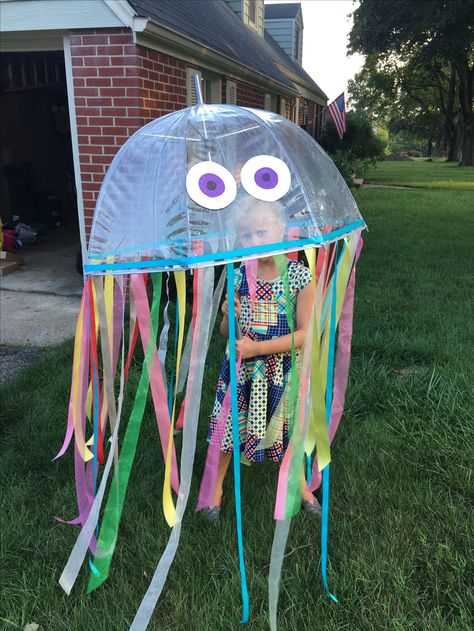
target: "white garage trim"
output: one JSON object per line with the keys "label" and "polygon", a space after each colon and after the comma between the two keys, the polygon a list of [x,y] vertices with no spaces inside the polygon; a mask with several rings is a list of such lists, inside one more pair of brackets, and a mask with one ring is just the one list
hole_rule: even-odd
{"label": "white garage trim", "polygon": [[85,222],[81,175],[78,140],[76,114],[74,96],[74,90],[71,55],[69,36],[65,36],[63,41],[64,49],[65,68],[67,88],[70,128],[75,179],[77,202],[77,207],[81,245],[82,259],[85,264],[87,259],[87,252]]}

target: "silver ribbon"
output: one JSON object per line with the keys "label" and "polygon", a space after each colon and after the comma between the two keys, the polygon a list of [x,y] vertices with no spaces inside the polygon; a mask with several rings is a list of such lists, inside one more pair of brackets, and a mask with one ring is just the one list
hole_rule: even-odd
{"label": "silver ribbon", "polygon": [[191,356],[190,371],[191,380],[188,384],[188,390],[186,394],[188,403],[185,408],[180,478],[181,482],[176,509],[178,520],[171,533],[168,543],[155,571],[152,580],[132,623],[129,631],[144,631],[147,627],[166,580],[171,565],[176,553],[180,537],[182,518],[188,501],[194,461],[196,438],[207,345],[210,325],[211,311],[205,307],[212,300],[212,294],[214,271],[212,267],[199,269],[199,288],[200,301],[196,318],[195,335],[193,340]]}

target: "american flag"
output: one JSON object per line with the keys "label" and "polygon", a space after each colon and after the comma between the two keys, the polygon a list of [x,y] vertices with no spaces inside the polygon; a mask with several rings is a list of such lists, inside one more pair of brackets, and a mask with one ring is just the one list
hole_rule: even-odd
{"label": "american flag", "polygon": [[339,137],[341,140],[346,130],[346,121],[345,102],[344,92],[325,108],[336,128]]}

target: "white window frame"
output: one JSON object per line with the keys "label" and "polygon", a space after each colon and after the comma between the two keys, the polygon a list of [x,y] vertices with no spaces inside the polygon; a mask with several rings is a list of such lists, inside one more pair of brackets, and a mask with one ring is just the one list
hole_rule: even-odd
{"label": "white window frame", "polygon": [[198,74],[200,82],[202,77],[201,71],[191,67],[186,67],[186,94],[187,106],[189,107],[193,106],[197,104],[197,100],[196,95],[193,78],[193,74],[194,75]]}
{"label": "white window frame", "polygon": [[[222,80],[220,76],[214,73],[209,72],[205,70],[201,72],[202,84],[206,81],[206,86],[202,85],[203,97],[204,102],[210,104],[218,104],[222,102]],[[207,88],[210,87],[210,91],[209,95]]]}
{"label": "white window frame", "polygon": [[294,104],[293,118],[293,122],[296,124],[299,124],[299,111],[300,101],[299,97],[296,97]]}

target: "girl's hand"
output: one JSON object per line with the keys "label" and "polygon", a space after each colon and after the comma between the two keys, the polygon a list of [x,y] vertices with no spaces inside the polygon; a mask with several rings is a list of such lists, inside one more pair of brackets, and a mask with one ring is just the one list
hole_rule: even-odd
{"label": "girl's hand", "polygon": [[243,359],[251,358],[259,355],[258,342],[255,341],[248,338],[244,338],[240,340],[236,340],[236,350],[237,356],[241,355]]}
{"label": "girl's hand", "polygon": [[[234,312],[237,320],[240,316],[241,309],[240,300],[236,297],[235,297],[234,304]],[[222,312],[225,317],[228,318],[228,299],[226,299],[223,303],[221,309]]]}

